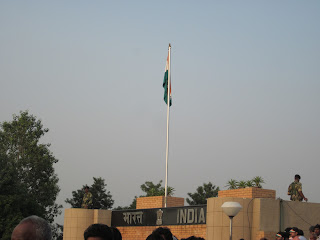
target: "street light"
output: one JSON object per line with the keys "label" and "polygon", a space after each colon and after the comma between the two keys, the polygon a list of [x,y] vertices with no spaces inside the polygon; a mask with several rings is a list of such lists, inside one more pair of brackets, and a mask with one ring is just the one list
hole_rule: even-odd
{"label": "street light", "polygon": [[223,211],[230,219],[230,240],[232,240],[232,223],[233,217],[235,217],[239,212],[242,208],[242,206],[237,202],[224,202],[222,206],[221,207]]}

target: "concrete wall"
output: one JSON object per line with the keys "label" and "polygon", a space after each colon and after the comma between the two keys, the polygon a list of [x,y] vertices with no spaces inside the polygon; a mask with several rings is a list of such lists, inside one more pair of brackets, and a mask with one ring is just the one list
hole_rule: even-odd
{"label": "concrete wall", "polygon": [[258,240],[262,237],[266,237],[269,239],[273,239],[280,226],[280,202],[279,200],[259,198],[252,199],[246,198],[225,197],[221,198],[211,198],[207,200],[207,240],[215,240],[228,239],[230,232],[230,218],[223,212],[221,207],[224,202],[239,202],[243,208],[233,219],[233,239],[238,239],[242,238],[247,239]]}
{"label": "concrete wall", "polygon": [[223,213],[221,206],[224,202],[239,202],[244,208],[234,217],[233,222],[233,239],[238,239],[242,238],[246,239],[250,239],[250,233],[251,235],[250,227],[253,223],[253,204],[252,199],[245,199],[239,198],[226,197],[222,198],[211,198],[207,200],[207,240],[214,240],[229,239],[229,235],[230,221],[229,217]]}
{"label": "concrete wall", "polygon": [[[238,202],[244,207],[233,220],[233,235],[236,240],[241,238],[248,239],[259,239],[263,237],[270,239],[274,239],[275,234],[280,228],[280,201],[275,199],[276,195],[276,191],[274,190],[253,187],[251,188],[245,188],[219,191],[217,199],[208,200],[207,210],[209,215],[212,214],[208,212],[213,211],[213,215],[222,214],[222,225],[217,221],[213,223],[214,227],[208,226],[207,231],[208,240],[224,238],[229,235],[230,220],[227,221],[228,217],[222,212],[221,205],[227,201],[233,201]],[[214,209],[212,210],[212,207],[209,207],[210,201],[214,201]],[[212,220],[209,219],[207,214],[207,222],[211,224]]]}
{"label": "concrete wall", "polygon": [[253,216],[251,234],[251,239],[259,239],[265,237],[269,239],[275,239],[275,234],[279,231],[280,227],[280,201],[278,200],[263,198],[257,198],[253,200]]}
{"label": "concrete wall", "polygon": [[318,203],[301,202],[283,201],[282,203],[281,226],[284,230],[287,227],[297,227],[303,230],[305,234],[306,237],[309,237],[309,228],[311,225],[320,224],[320,204]]}
{"label": "concrete wall", "polygon": [[109,227],[111,224],[111,210],[89,209],[73,208],[71,209],[65,209],[63,239],[66,240],[84,240],[83,234],[86,228],[92,224],[96,223],[100,223],[107,224]]}
{"label": "concrete wall", "polygon": [[224,197],[222,198],[211,198],[207,200],[207,240],[215,240],[228,239],[229,233],[230,220],[223,212],[221,206],[225,202],[239,202],[243,208],[233,220],[233,235],[234,239],[238,239],[242,238],[247,239],[258,240],[263,237],[270,239],[274,239],[277,232],[288,227],[297,227],[303,230],[307,239],[309,236],[309,227],[318,223],[320,223],[320,203],[314,203],[283,201],[268,198],[256,198],[252,199],[229,197]]}

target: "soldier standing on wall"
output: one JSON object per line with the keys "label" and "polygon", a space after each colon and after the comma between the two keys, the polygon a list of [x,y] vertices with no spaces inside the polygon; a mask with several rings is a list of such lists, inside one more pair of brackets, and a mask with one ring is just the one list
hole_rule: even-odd
{"label": "soldier standing on wall", "polygon": [[301,201],[305,200],[307,202],[308,200],[304,195],[302,191],[302,184],[300,183],[300,179],[301,179],[300,175],[297,174],[296,173],[294,182],[291,183],[288,188],[288,195],[290,195],[290,200],[295,201]]}
{"label": "soldier standing on wall", "polygon": [[92,208],[92,195],[89,191],[89,187],[87,185],[84,190],[85,190],[85,194],[84,194],[81,207],[87,209]]}

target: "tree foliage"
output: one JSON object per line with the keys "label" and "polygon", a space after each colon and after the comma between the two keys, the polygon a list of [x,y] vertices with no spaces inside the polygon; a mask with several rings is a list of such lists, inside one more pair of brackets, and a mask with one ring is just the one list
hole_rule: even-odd
{"label": "tree foliage", "polygon": [[46,144],[40,143],[40,139],[49,130],[44,128],[40,120],[37,120],[34,116],[29,114],[27,110],[18,115],[14,115],[12,122],[4,122],[0,124],[0,187],[1,191],[0,196],[0,239],[9,239],[8,234],[20,220],[30,215],[37,215],[44,218],[51,223],[60,212],[61,205],[55,203],[58,194],[60,190],[58,184],[58,178],[54,170],[53,165],[59,161],[52,155],[49,149],[50,144]]}
{"label": "tree foliage", "polygon": [[238,188],[243,188],[247,187],[247,181],[242,180],[238,182]]}
{"label": "tree foliage", "polygon": [[62,225],[55,223],[56,224],[51,224],[52,235],[52,239],[59,240],[63,240],[63,225]]}
{"label": "tree foliage", "polygon": [[252,181],[255,187],[262,188],[262,185],[261,184],[265,183],[263,178],[261,176],[257,176],[253,178]]}
{"label": "tree foliage", "polygon": [[229,180],[227,183],[226,187],[228,187],[228,189],[236,189],[250,187],[255,187],[262,188],[262,183],[265,183],[263,178],[259,176],[257,176],[250,180],[245,180],[237,181],[233,179]]}
{"label": "tree foliage", "polygon": [[226,187],[228,187],[228,189],[237,189],[238,185],[238,181],[234,180],[235,179],[230,179],[227,183]]}
{"label": "tree foliage", "polygon": [[[165,194],[165,187],[162,187],[162,180],[160,180],[158,184],[154,184],[153,182],[149,181],[147,181],[143,184],[140,187],[143,192],[146,194],[140,197],[158,196],[164,196]],[[174,190],[175,189],[169,186],[167,188],[167,195],[172,197]]]}
{"label": "tree foliage", "polygon": [[203,186],[200,186],[197,188],[195,193],[188,193],[188,194],[191,199],[187,198],[186,200],[189,205],[195,205],[206,204],[207,200],[207,198],[216,197],[218,196],[219,187],[217,187],[210,182],[208,184],[204,183]]}
{"label": "tree foliage", "polygon": [[37,204],[36,204],[28,193],[26,188],[16,177],[18,173],[14,163],[10,161],[5,156],[1,155],[0,158],[0,187],[1,191],[0,196],[0,239],[10,239],[12,230],[24,217],[35,214],[36,215],[40,215],[41,213]]}
{"label": "tree foliage", "polygon": [[[158,184],[155,184],[151,181],[147,181],[139,187],[141,188],[141,190],[146,194],[139,196],[141,197],[160,196],[164,196],[165,194],[165,187],[162,187],[162,180],[160,180]],[[135,196],[135,197],[130,205],[128,206],[123,207],[119,206],[113,210],[135,209],[136,209],[136,202],[137,196]],[[174,190],[175,189],[169,186],[168,185],[167,191],[167,195],[172,197]]]}
{"label": "tree foliage", "polygon": [[254,184],[252,180],[248,180],[244,183],[246,183],[245,186],[248,187],[254,187]]}
{"label": "tree foliage", "polygon": [[[111,192],[106,190],[106,188],[107,184],[106,184],[104,179],[100,177],[97,178],[93,177],[94,182],[91,186],[90,189],[92,196],[93,209],[109,209],[113,207],[114,201],[110,193]],[[82,203],[82,201],[84,194],[84,188],[88,185],[83,185],[82,188],[75,191],[72,191],[72,195],[73,197],[69,199],[68,197],[65,201],[65,202],[70,204],[74,208],[80,208]]]}

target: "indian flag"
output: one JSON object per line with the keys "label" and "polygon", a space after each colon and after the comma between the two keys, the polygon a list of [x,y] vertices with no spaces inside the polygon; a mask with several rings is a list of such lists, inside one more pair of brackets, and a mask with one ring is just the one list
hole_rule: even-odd
{"label": "indian flag", "polygon": [[[168,55],[166,63],[164,78],[163,82],[164,94],[164,100],[167,105],[168,103],[168,86],[169,82],[168,84],[169,78],[168,79],[169,75],[169,53],[168,51]],[[169,107],[170,106],[172,105],[172,101],[171,86],[171,81],[170,83],[170,103]]]}

